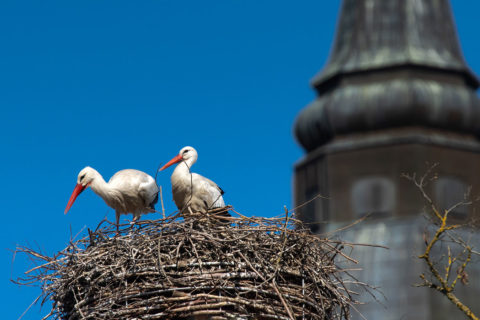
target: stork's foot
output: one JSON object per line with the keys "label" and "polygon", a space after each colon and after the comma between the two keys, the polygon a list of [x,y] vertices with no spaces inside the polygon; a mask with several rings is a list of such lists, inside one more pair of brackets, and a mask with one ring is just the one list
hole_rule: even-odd
{"label": "stork's foot", "polygon": [[[130,226],[132,229],[133,230],[138,220],[138,217],[134,217],[130,222]],[[137,225],[138,228],[140,228],[140,225]]]}

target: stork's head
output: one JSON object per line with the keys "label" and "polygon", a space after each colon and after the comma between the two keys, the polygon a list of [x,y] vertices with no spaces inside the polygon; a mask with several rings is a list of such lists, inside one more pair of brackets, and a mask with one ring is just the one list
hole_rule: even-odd
{"label": "stork's head", "polygon": [[187,146],[180,150],[179,154],[182,158],[184,160],[195,159],[195,161],[198,157],[198,155],[196,151],[193,147]]}
{"label": "stork's head", "polygon": [[94,169],[88,166],[87,166],[79,172],[77,180],[77,184],[81,185],[86,188],[94,179],[97,173],[98,172]]}
{"label": "stork's head", "polygon": [[94,169],[88,166],[83,169],[82,169],[78,175],[77,182],[77,184],[74,189],[68,203],[64,212],[66,214],[69,210],[73,204],[80,193],[81,193],[91,184],[95,177],[99,173]]}
{"label": "stork's head", "polygon": [[188,146],[182,148],[177,156],[176,156],[163,166],[160,170],[163,170],[176,163],[178,163],[182,161],[186,161],[189,165],[190,166],[194,163],[195,163],[198,157],[197,151],[192,147]]}

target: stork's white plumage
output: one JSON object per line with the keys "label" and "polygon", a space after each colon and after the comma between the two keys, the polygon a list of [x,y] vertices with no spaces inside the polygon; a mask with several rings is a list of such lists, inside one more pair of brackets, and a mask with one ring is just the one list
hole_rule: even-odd
{"label": "stork's white plumage", "polygon": [[178,163],[171,177],[173,199],[178,209],[183,212],[189,208],[194,212],[200,212],[204,213],[213,208],[217,208],[226,207],[222,196],[224,192],[216,183],[196,173],[191,173],[190,169],[196,161],[198,157],[197,151],[192,147],[187,146],[181,149],[178,155],[172,159],[159,170],[163,170],[172,165]]}
{"label": "stork's white plumage", "polygon": [[133,223],[139,218],[141,214],[155,212],[154,206],[158,200],[158,195],[159,189],[154,179],[149,175],[141,171],[131,169],[127,169],[119,171],[110,179],[108,183],[102,177],[99,172],[92,168],[87,166],[79,172],[76,186],[72,194],[65,210],[65,214],[67,213],[80,193],[90,186],[93,191],[98,195],[112,208],[116,211],[116,223],[118,232],[119,219],[121,214],[133,213]]}

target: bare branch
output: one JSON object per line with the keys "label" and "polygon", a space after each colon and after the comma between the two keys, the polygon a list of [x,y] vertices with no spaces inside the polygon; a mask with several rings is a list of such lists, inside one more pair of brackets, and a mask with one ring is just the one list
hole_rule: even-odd
{"label": "bare branch", "polygon": [[[468,280],[468,276],[465,270],[468,264],[471,260],[472,252],[472,248],[460,237],[454,237],[451,232],[461,227],[461,225],[448,225],[448,215],[458,207],[472,204],[472,200],[467,199],[470,193],[470,189],[466,192],[464,201],[459,202],[441,213],[425,190],[425,187],[429,181],[436,179],[436,175],[431,177],[433,170],[438,165],[432,165],[420,179],[417,179],[415,174],[411,175],[402,175],[414,183],[427,203],[429,204],[432,214],[436,219],[435,229],[435,233],[431,239],[425,230],[423,237],[426,246],[424,252],[417,257],[424,260],[428,267],[432,280],[427,279],[426,274],[421,274],[422,283],[418,285],[428,287],[436,290],[444,295],[453,303],[470,319],[475,320],[479,319],[463,302],[458,299],[454,292],[455,287],[459,279],[462,283],[466,284]],[[443,255],[446,259],[443,276],[438,267],[439,259],[432,256],[432,252],[433,248],[440,245],[443,241],[445,235],[455,244],[462,248],[459,254],[454,256],[450,245],[447,246],[447,252]],[[452,271],[458,264],[457,273],[452,281]]]}

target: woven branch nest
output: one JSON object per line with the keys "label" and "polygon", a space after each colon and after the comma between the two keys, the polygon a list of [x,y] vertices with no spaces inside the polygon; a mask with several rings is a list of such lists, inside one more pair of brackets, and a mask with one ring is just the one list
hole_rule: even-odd
{"label": "woven branch nest", "polygon": [[43,294],[43,302],[53,300],[52,310],[44,319],[278,319],[348,319],[350,306],[354,303],[351,293],[343,284],[344,272],[337,267],[335,257],[348,258],[341,250],[343,244],[314,236],[297,221],[287,215],[283,218],[254,218],[237,215],[228,218],[216,212],[185,217],[176,216],[165,219],[139,222],[136,226],[122,228],[121,233],[115,237],[115,226],[107,221],[103,221],[96,230],[80,240],[71,242],[69,246],[51,258],[25,247],[16,249],[38,260],[37,267],[25,273],[25,277],[18,281],[22,284],[40,283]]}

